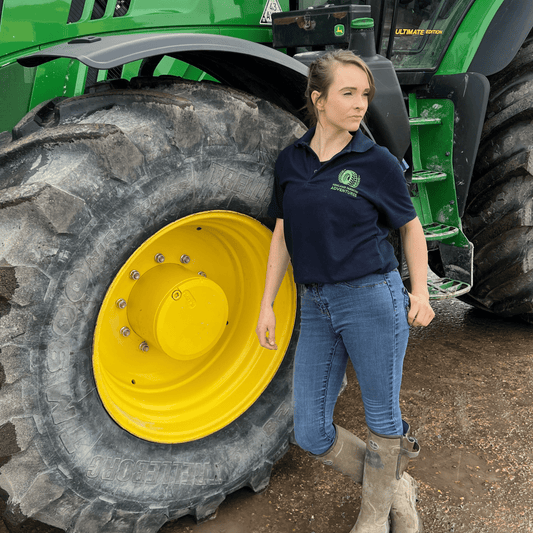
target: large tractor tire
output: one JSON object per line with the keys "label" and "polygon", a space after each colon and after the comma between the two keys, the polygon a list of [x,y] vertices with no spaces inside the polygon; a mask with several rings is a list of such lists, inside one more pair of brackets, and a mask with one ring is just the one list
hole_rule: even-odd
{"label": "large tractor tire", "polygon": [[226,495],[244,486],[260,492],[268,485],[272,464],[287,451],[292,427],[292,361],[297,335],[297,293],[289,271],[276,304],[278,353],[261,349],[254,335],[265,274],[270,235],[266,213],[273,180],[273,164],[280,149],[305,132],[300,121],[265,101],[214,84],[136,79],[129,86],[106,84],[81,97],[54,100],[33,110],[13,131],[14,140],[0,149],[0,494],[7,503],[5,523],[14,532],[28,518],[74,533],[153,533],[169,520],[191,513],[198,521],[212,516]]}
{"label": "large tractor tire", "polygon": [[474,287],[465,300],[474,305],[502,316],[518,316],[533,323],[533,124],[531,120],[533,112],[533,40],[530,36],[512,62],[501,72],[491,77],[491,93],[473,180],[470,190],[463,222],[466,236],[474,243]]}

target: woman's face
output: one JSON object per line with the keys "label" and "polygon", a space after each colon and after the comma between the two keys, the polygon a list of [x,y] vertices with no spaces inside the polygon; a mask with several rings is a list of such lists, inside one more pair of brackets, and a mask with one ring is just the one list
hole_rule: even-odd
{"label": "woman's face", "polygon": [[358,129],[368,107],[368,97],[370,90],[367,74],[356,65],[341,63],[334,67],[334,78],[326,97],[320,97],[320,93],[313,91],[312,98],[318,111],[318,122],[323,128],[352,132]]}

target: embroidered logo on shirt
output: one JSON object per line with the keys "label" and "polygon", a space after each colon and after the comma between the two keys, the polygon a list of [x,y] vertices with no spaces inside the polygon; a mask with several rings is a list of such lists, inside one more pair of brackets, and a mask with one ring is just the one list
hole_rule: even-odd
{"label": "embroidered logo on shirt", "polygon": [[330,190],[332,190],[348,194],[354,197],[357,197],[358,193],[356,190],[360,182],[360,177],[357,173],[352,170],[343,169],[339,174],[338,178],[339,184],[333,184]]}

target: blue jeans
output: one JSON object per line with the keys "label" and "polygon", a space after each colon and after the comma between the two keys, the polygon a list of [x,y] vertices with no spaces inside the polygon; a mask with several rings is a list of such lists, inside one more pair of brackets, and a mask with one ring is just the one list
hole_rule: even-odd
{"label": "blue jeans", "polygon": [[303,287],[301,315],[301,330],[295,357],[294,386],[295,410],[294,414],[295,438],[300,447],[314,454],[324,453],[333,445],[335,437],[333,422],[333,413],[349,357],[354,367],[361,391],[367,425],[373,432],[383,435],[400,435],[404,433],[399,402],[403,362],[409,335],[409,326],[407,320],[409,297],[398,272],[395,270],[386,274],[371,274],[353,281],[334,284],[311,284]]}

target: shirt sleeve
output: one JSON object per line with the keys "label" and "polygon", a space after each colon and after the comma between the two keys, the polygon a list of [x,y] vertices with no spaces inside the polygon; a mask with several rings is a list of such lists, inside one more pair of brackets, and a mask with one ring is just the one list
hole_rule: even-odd
{"label": "shirt sleeve", "polygon": [[381,214],[386,225],[392,229],[397,229],[414,219],[417,215],[411,200],[405,179],[402,171],[395,157],[390,163],[390,169],[381,181],[376,200],[376,205]]}
{"label": "shirt sleeve", "polygon": [[277,171],[275,169],[274,174],[274,184],[273,188],[271,201],[267,213],[269,217],[276,218],[283,218],[283,192]]}

